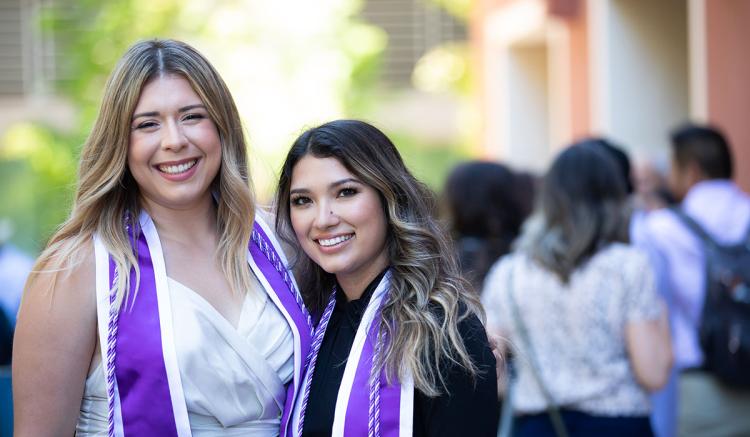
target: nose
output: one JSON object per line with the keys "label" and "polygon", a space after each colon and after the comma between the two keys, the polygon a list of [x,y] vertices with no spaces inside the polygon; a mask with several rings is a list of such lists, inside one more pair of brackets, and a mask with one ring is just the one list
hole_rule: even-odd
{"label": "nose", "polygon": [[165,122],[162,132],[162,148],[176,152],[187,146],[187,140],[182,127],[179,123],[173,120]]}
{"label": "nose", "polygon": [[337,225],[340,221],[339,216],[335,213],[334,208],[332,202],[320,202],[318,208],[316,212],[315,222],[315,226],[319,229],[328,229],[332,227]]}

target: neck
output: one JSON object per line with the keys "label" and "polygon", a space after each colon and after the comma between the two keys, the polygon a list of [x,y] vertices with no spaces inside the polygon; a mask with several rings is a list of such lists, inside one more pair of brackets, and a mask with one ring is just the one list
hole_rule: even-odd
{"label": "neck", "polygon": [[186,244],[211,241],[215,240],[217,236],[217,221],[216,208],[211,197],[207,198],[189,207],[177,209],[158,204],[147,199],[142,199],[142,204],[151,217],[159,232],[160,237]]}
{"label": "neck", "polygon": [[382,254],[377,259],[373,261],[365,271],[349,274],[337,274],[336,277],[338,283],[347,300],[352,301],[361,298],[366,288],[388,265],[388,259]]}

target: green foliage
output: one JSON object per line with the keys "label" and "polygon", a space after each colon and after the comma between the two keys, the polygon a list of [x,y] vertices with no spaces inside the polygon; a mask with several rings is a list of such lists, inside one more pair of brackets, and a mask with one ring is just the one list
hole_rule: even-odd
{"label": "green foliage", "polygon": [[464,21],[468,20],[469,12],[470,14],[471,4],[472,0],[428,0],[431,2],[438,5],[452,15]]}
{"label": "green foliage", "polygon": [[70,144],[74,141],[71,135],[64,135],[44,126],[29,124],[18,124],[7,131],[0,141],[0,193],[4,200],[0,205],[0,217],[8,218],[14,223],[15,233],[13,240],[26,250],[33,252],[41,248],[43,241],[66,216],[72,198],[76,159]]}
{"label": "green foliage", "polygon": [[278,168],[291,139],[303,126],[359,112],[373,101],[373,87],[387,38],[380,29],[365,24],[355,17],[361,5],[361,0],[331,0],[321,4],[291,0],[235,0],[179,2],[175,0],[123,0],[102,2],[95,0],[58,0],[43,8],[39,21],[41,31],[53,36],[55,44],[57,80],[55,93],[76,109],[76,121],[61,131],[40,124],[26,123],[11,127],[0,135],[0,193],[7,201],[0,206],[0,217],[11,217],[16,229],[15,241],[28,250],[38,250],[69,211],[74,190],[76,165],[80,149],[95,119],[106,79],[118,58],[137,40],[152,38],[175,38],[185,40],[203,52],[219,70],[232,91],[252,141],[253,174],[262,196],[266,195],[274,177],[272,169]]}
{"label": "green foliage", "polygon": [[175,34],[178,28],[179,4],[172,0],[137,0],[110,2],[61,0],[46,10],[38,17],[41,31],[54,38],[58,55],[56,94],[74,106],[77,112],[76,122],[62,131],[37,123],[20,123],[7,129],[0,139],[0,196],[7,200],[0,205],[0,217],[10,218],[15,228],[14,241],[26,250],[37,251],[69,212],[73,195],[78,153],[97,113],[99,100],[108,74],[119,56],[136,40],[150,37]]}
{"label": "green foliage", "polygon": [[388,133],[391,139],[397,147],[406,165],[415,176],[436,192],[441,192],[448,174],[456,163],[470,158],[468,152],[451,144],[444,144],[428,143],[423,140],[401,133]]}

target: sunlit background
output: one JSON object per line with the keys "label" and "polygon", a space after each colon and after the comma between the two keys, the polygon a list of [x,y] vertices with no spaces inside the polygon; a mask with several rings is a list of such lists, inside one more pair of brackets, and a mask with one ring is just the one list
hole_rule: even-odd
{"label": "sunlit background", "polygon": [[439,192],[449,169],[457,162],[471,158],[502,159],[517,168],[542,172],[557,150],[576,137],[604,133],[622,144],[635,160],[649,161],[662,170],[667,168],[667,131],[686,119],[714,122],[726,130],[736,152],[738,181],[746,189],[750,189],[750,89],[750,60],[746,42],[750,40],[750,1],[734,0],[157,0],[0,0],[0,197],[0,226],[16,245],[33,255],[69,212],[79,150],[93,122],[106,76],[127,47],[141,38],[174,37],[196,46],[219,70],[236,99],[250,143],[253,176],[260,199],[269,200],[281,161],[296,135],[307,126],[347,116],[371,121],[391,136],[414,173]]}
{"label": "sunlit background", "polygon": [[322,1],[268,0],[202,1],[151,0],[97,1],[38,1],[0,0],[0,195],[0,218],[13,225],[13,242],[32,253],[39,250],[45,239],[69,212],[79,150],[93,122],[107,73],[129,45],[142,38],[165,37],[182,39],[201,50],[217,68],[234,95],[250,142],[253,177],[260,199],[269,199],[285,152],[302,129],[334,118],[349,117],[368,119],[389,132],[416,173],[437,189],[451,164],[472,154],[469,139],[472,123],[467,103],[468,82],[466,24],[467,2],[326,0]]}

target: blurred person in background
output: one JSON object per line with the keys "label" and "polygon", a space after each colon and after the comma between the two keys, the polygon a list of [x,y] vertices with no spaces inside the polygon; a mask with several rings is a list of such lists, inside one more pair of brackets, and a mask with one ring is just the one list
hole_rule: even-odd
{"label": "blurred person in background", "polygon": [[589,145],[593,147],[598,147],[608,155],[617,167],[617,171],[625,188],[626,197],[632,195],[634,190],[632,179],[632,175],[630,158],[623,148],[623,147],[605,138],[598,137],[594,137],[575,142],[579,145]]}
{"label": "blurred person in background", "polygon": [[481,291],[482,284],[490,267],[496,260],[510,251],[511,244],[519,234],[522,223],[530,212],[530,206],[533,201],[533,183],[501,163],[480,161],[472,161],[457,165],[448,176],[443,192],[443,202],[459,255],[459,260],[463,274],[471,283],[477,292]]}
{"label": "blurred person in background", "polygon": [[0,365],[9,364],[11,358],[12,336],[24,286],[33,265],[33,259],[16,248],[9,240],[13,233],[13,226],[9,219],[0,219]]}
{"label": "blurred person in background", "polygon": [[624,243],[627,239],[626,185],[615,161],[600,147],[585,141],[565,149],[553,162],[543,181],[537,208],[525,225],[515,251],[495,264],[486,278],[482,299],[487,312],[488,330],[508,340],[517,358],[518,378],[511,382],[513,392],[512,406],[516,416],[514,436],[651,436],[649,393],[665,384],[671,364],[671,350],[666,308],[657,295],[649,260],[644,253]]}
{"label": "blurred person in background", "polygon": [[750,435],[750,391],[725,384],[707,369],[699,335],[701,327],[707,286],[705,247],[701,237],[692,230],[680,214],[684,214],[717,244],[725,245],[740,244],[748,240],[750,233],[750,197],[732,182],[733,165],[731,151],[725,138],[719,130],[710,126],[688,124],[671,132],[671,168],[668,188],[679,203],[679,210],[657,209],[645,216],[634,235],[634,242],[649,251],[653,259],[660,288],[670,307],[677,382],[673,388],[672,422],[677,421],[676,436],[729,436]]}
{"label": "blurred person in background", "polygon": [[641,158],[635,160],[632,172],[632,177],[635,188],[635,206],[637,210],[646,212],[671,206],[676,202],[669,189],[668,182],[669,171],[667,165],[661,165],[659,161],[654,159]]}
{"label": "blurred person in background", "polygon": [[[629,219],[629,242],[640,238],[635,235],[642,230],[641,222],[650,210],[664,207],[668,204],[670,197],[665,187],[666,179],[659,181],[657,173],[648,173],[649,167],[632,167],[629,156],[622,147],[604,138],[592,138],[578,144],[586,143],[600,148],[612,158],[617,165],[621,177],[629,198],[625,206]],[[673,374],[663,388],[653,393],[651,397],[652,406],[651,421],[655,435],[659,437],[673,437],[675,430],[674,409]],[[657,278],[657,292],[664,291],[660,286]],[[662,299],[669,303],[668,296],[661,295]]]}

